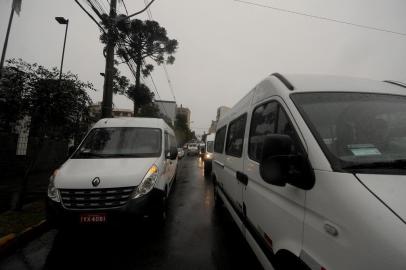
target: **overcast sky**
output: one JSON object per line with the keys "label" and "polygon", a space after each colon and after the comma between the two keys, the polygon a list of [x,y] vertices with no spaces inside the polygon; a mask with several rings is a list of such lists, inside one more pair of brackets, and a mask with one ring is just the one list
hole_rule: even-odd
{"label": "overcast sky", "polygon": [[[200,133],[210,125],[211,120],[215,118],[217,106],[232,106],[261,80],[273,72],[288,73],[320,73],[370,78],[379,80],[390,79],[406,82],[406,36],[380,32],[316,19],[248,5],[230,0],[157,0],[151,7],[153,18],[166,28],[170,38],[175,38],[180,42],[174,66],[167,66],[178,103],[191,109],[192,126]],[[73,0],[22,0],[22,10],[20,16],[15,16],[11,32],[7,58],[21,58],[29,62],[36,62],[47,67],[59,66],[63,42],[64,27],[54,20],[54,16],[64,16],[70,20],[64,68],[78,74],[81,80],[92,82],[98,91],[90,94],[95,102],[102,100],[103,78],[98,74],[104,71],[104,59],[97,26],[89,19]],[[253,2],[315,15],[406,33],[406,0],[251,0]],[[162,99],[173,100],[163,68],[157,66],[152,75]],[[0,41],[3,46],[12,0],[0,0]],[[125,0],[129,12],[136,12],[144,6],[144,0]],[[114,96],[115,107],[132,108],[131,101],[122,96]],[[134,78],[123,64],[119,69],[134,82]],[[107,0],[98,1],[107,7]],[[137,18],[147,19],[146,13]],[[150,79],[145,80],[150,86]]]}

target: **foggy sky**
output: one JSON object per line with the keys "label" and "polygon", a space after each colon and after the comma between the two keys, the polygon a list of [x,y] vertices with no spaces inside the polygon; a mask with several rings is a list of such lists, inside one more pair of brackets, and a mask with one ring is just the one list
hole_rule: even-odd
{"label": "foggy sky", "polygon": [[[166,28],[170,38],[175,38],[180,42],[174,66],[167,66],[178,103],[191,109],[192,127],[198,128],[196,133],[202,133],[202,128],[208,128],[215,116],[217,107],[224,105],[231,107],[261,80],[273,72],[288,73],[319,73],[369,78],[380,80],[389,79],[406,82],[406,36],[384,33],[326,21],[250,6],[230,0],[157,0],[151,7],[153,18]],[[81,80],[92,82],[98,91],[90,94],[95,102],[102,99],[103,78],[98,74],[104,71],[104,59],[99,38],[100,33],[97,27],[76,4],[73,0],[23,0],[21,16],[15,16],[11,32],[7,58],[21,58],[29,62],[36,62],[47,67],[59,66],[63,43],[64,27],[54,20],[54,16],[62,16],[70,19],[64,66],[64,71],[69,70],[79,75]],[[284,0],[252,0],[254,2],[297,11],[405,33],[406,29],[406,1],[402,0]],[[153,76],[162,99],[173,100],[163,69],[156,66]],[[0,0],[0,44],[3,45],[12,0]],[[131,101],[122,96],[113,96],[116,107],[132,109]],[[144,5],[143,0],[125,0],[130,13],[140,10]],[[134,82],[133,78],[126,65],[120,65],[120,71]],[[147,19],[146,13],[137,18]],[[147,84],[153,89],[150,80],[146,79]],[[108,0],[99,0],[107,6]]]}

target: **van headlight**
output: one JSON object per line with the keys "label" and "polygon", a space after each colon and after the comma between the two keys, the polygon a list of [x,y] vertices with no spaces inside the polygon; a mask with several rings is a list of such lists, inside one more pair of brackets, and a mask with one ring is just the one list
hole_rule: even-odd
{"label": "van headlight", "polygon": [[48,197],[52,200],[56,202],[60,202],[60,198],[58,189],[55,186],[54,181],[55,183],[55,178],[58,172],[56,169],[50,178],[48,188]]}
{"label": "van headlight", "polygon": [[135,191],[132,196],[133,199],[138,198],[148,193],[153,189],[158,178],[158,168],[156,165],[152,165],[144,177],[140,184]]}

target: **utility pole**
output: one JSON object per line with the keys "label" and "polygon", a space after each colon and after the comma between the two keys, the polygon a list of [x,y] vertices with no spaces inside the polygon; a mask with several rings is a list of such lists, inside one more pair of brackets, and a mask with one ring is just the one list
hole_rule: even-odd
{"label": "utility pole", "polygon": [[[113,83],[114,61],[114,54],[116,43],[112,37],[114,34],[113,29],[115,25],[109,27],[108,32],[108,40],[106,48],[106,58],[105,75],[103,96],[102,107],[102,118],[112,118],[112,110],[113,88]],[[110,13],[109,15],[110,19],[110,23],[116,24],[116,18],[117,14],[116,12],[117,0],[110,0]]]}
{"label": "utility pole", "polygon": [[7,48],[8,42],[11,26],[13,20],[14,12],[14,5],[12,5],[11,12],[9,19],[9,21],[6,36],[3,48],[0,64],[0,79],[2,76],[4,64]]}
{"label": "utility pole", "polygon": [[60,68],[59,81],[59,85],[61,85],[62,76],[62,72],[64,59],[65,50],[67,34],[68,31],[69,19],[66,19],[62,17],[55,17],[55,19],[59,24],[66,25],[65,32],[63,47],[62,57],[61,62]]}

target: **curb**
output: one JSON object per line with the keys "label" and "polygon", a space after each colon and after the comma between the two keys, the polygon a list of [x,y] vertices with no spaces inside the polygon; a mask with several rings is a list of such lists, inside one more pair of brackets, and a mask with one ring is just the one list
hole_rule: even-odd
{"label": "curb", "polygon": [[49,223],[45,220],[42,221],[32,226],[27,228],[18,234],[12,233],[0,238],[0,259],[10,254],[19,248],[25,245],[40,235],[44,233],[50,229]]}

